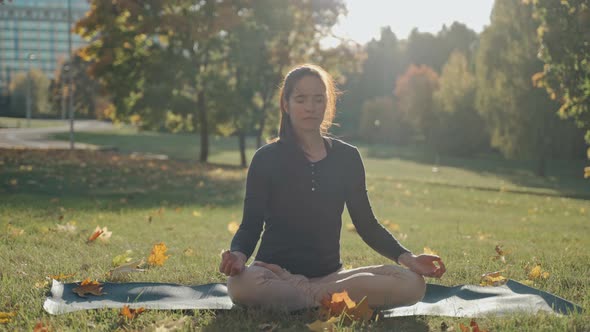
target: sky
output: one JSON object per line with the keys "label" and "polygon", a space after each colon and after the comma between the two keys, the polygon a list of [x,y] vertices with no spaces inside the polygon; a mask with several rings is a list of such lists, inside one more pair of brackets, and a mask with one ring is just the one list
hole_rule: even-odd
{"label": "sky", "polygon": [[[410,32],[415,26],[421,32],[428,32],[435,33],[441,30],[443,24],[449,26],[455,21],[463,23],[478,33],[482,31],[484,27],[490,23],[490,16],[494,0],[345,0],[348,11],[347,17],[342,17],[339,22],[333,29],[334,34],[340,37],[347,37],[361,44],[368,42],[373,38],[379,38],[381,27],[389,26],[399,39],[406,39]],[[326,40],[327,45],[334,41]]]}

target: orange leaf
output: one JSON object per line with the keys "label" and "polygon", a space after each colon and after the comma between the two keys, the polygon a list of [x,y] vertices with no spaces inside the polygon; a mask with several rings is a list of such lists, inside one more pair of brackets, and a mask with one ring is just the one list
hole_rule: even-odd
{"label": "orange leaf", "polygon": [[95,230],[92,235],[88,238],[87,243],[90,243],[96,240],[103,232],[103,230],[99,229],[97,230]]}
{"label": "orange leaf", "polygon": [[49,275],[48,278],[60,281],[70,278],[76,275],[76,273],[68,274],[63,274],[61,273],[57,275]]}
{"label": "orange leaf", "polygon": [[350,311],[350,316],[352,320],[361,321],[366,321],[370,320],[373,315],[374,310],[369,307],[367,298],[365,297],[352,309]]}
{"label": "orange leaf", "polygon": [[164,263],[169,257],[168,255],[165,255],[167,248],[165,244],[163,243],[158,243],[153,246],[150,256],[148,257],[148,261],[149,265],[156,266],[162,266]]}
{"label": "orange leaf", "polygon": [[49,327],[50,326],[45,325],[43,322],[39,321],[34,327],[34,328],[33,332],[47,332],[51,331]]}
{"label": "orange leaf", "polygon": [[81,297],[86,297],[85,294],[90,294],[98,296],[100,296],[104,294],[106,294],[102,292],[103,288],[103,284],[102,284],[97,281],[92,281],[88,278],[85,279],[85,280],[81,282],[80,286],[77,287],[72,289],[73,292],[77,294]]}
{"label": "orange leaf", "polygon": [[462,324],[463,323],[459,323],[459,327],[461,331],[462,332],[471,332],[471,328]]}
{"label": "orange leaf", "polygon": [[125,317],[128,319],[133,319],[137,317],[137,316],[145,311],[145,308],[141,307],[137,309],[130,309],[128,305],[124,305],[120,312],[120,315]]}

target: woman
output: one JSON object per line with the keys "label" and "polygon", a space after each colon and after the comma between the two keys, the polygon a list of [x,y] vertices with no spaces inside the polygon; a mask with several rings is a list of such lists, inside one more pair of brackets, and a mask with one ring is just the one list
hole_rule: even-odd
{"label": "woman", "polygon": [[[442,260],[436,255],[414,255],[400,244],[376,219],[372,212],[366,191],[364,167],[358,150],[352,145],[325,136],[334,118],[336,98],[336,90],[331,76],[318,66],[304,65],[295,68],[286,75],[280,93],[281,120],[278,140],[262,147],[254,155],[248,172],[242,222],[231,243],[231,249],[222,253],[220,271],[228,276],[228,292],[233,301],[243,305],[277,309],[294,310],[318,306],[321,300],[329,294],[346,290],[353,301],[357,302],[366,297],[371,308],[388,308],[413,304],[424,298],[425,282],[423,276],[440,278],[446,272]],[[358,233],[367,244],[382,255],[408,268],[391,265],[370,266],[347,270],[341,267],[339,242],[342,221],[341,217],[345,203]],[[264,225],[264,233],[254,262],[246,267],[246,263],[257,245]]]}

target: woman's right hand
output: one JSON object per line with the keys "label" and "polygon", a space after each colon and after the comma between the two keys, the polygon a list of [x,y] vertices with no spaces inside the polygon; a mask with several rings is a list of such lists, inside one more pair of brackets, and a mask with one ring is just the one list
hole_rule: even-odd
{"label": "woman's right hand", "polygon": [[229,250],[225,250],[222,254],[222,260],[220,264],[219,271],[224,274],[228,276],[234,276],[240,274],[244,270],[247,259],[246,255],[240,252],[236,251],[232,252]]}

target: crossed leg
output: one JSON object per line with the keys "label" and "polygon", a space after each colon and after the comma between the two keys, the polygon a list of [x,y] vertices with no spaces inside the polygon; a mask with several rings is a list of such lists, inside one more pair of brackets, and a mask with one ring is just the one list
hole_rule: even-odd
{"label": "crossed leg", "polygon": [[271,309],[294,310],[318,306],[322,298],[332,293],[339,292],[346,290],[351,298],[357,303],[366,297],[370,307],[377,308],[389,308],[414,304],[423,298],[426,288],[423,277],[402,267],[391,265],[384,265],[370,266],[347,270],[340,270],[323,277],[309,279],[302,275],[291,274],[277,265],[255,262],[239,275],[228,279],[228,292],[234,302],[249,306],[259,306]]}

